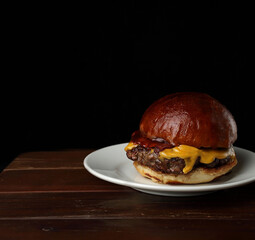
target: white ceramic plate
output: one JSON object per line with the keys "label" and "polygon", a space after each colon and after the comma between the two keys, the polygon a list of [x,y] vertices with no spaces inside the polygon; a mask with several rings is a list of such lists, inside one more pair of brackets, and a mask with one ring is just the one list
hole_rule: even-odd
{"label": "white ceramic plate", "polygon": [[238,161],[238,165],[234,168],[232,172],[210,183],[193,185],[166,185],[155,183],[148,179],[141,176],[136,170],[133,165],[133,162],[127,158],[124,149],[127,143],[102,148],[88,155],[84,160],[84,166],[90,173],[99,178],[109,182],[129,187],[144,192],[152,194],[170,196],[189,196],[205,194],[214,191],[240,186],[255,181],[255,153],[241,148],[235,147],[235,149]]}

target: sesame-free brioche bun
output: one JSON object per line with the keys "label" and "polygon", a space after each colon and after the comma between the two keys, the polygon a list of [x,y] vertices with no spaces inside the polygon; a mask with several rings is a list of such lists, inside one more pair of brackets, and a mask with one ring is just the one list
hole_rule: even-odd
{"label": "sesame-free brioche bun", "polygon": [[131,140],[125,149],[128,158],[132,160],[135,167],[141,175],[155,182],[166,184],[193,184],[206,183],[226,174],[237,164],[236,156],[234,151],[233,144],[237,138],[237,127],[234,119],[231,113],[218,101],[205,93],[185,92],[168,95],[154,102],[144,113],[140,122],[139,130],[135,131],[132,135]]}
{"label": "sesame-free brioche bun", "polygon": [[150,179],[154,182],[164,184],[194,184],[205,183],[210,182],[217,178],[226,174],[231,171],[233,167],[237,166],[237,160],[235,157],[232,162],[229,162],[229,163],[217,168],[205,168],[199,167],[194,169],[190,172],[187,174],[181,174],[175,175],[177,174],[162,173],[154,170],[146,166],[139,164],[136,160],[133,164],[138,172],[143,176]]}
{"label": "sesame-free brioche bun", "polygon": [[186,92],[180,93],[170,94],[154,102],[145,112],[140,122],[140,131],[144,137],[151,139],[163,139],[173,146],[177,146],[181,144],[192,146],[198,148],[229,148],[237,138],[237,127],[234,119],[231,113],[219,101],[204,93]]}

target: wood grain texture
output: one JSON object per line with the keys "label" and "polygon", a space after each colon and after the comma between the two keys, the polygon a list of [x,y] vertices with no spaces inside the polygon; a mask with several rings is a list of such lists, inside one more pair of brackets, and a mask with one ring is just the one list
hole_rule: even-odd
{"label": "wood grain texture", "polygon": [[0,175],[0,223],[1,239],[69,239],[132,239],[136,238],[161,239],[206,239],[231,239],[255,239],[255,183],[250,184],[242,187],[225,190],[202,196],[181,198],[175,197],[167,197],[151,195],[139,192],[130,188],[109,183],[96,178],[86,171],[83,165],[83,158],[93,150],[79,150],[72,149],[64,151],[38,152],[25,153],[17,157]]}
{"label": "wood grain texture", "polygon": [[124,191],[128,188],[113,184],[107,182],[94,177],[86,171],[84,167],[81,169],[54,169],[36,170],[4,171],[0,176],[0,192],[55,192],[61,192],[65,191],[69,192],[82,191],[118,191],[122,190]]}
{"label": "wood grain texture", "polygon": [[[91,149],[68,149],[70,150],[56,151],[51,151],[43,152],[45,151],[32,152],[28,152],[20,154],[14,161],[10,163],[4,171],[17,170],[23,170],[46,169],[84,169],[82,158],[83,159],[90,153],[94,151]],[[47,164],[45,163],[47,158]]]}
{"label": "wood grain texture", "polygon": [[181,239],[200,240],[208,239],[206,240],[224,239],[241,240],[239,239],[254,240],[255,221],[243,221],[239,220],[227,221],[222,220],[220,221],[214,220],[204,221],[206,220],[188,219],[184,220],[174,219],[170,220],[166,219],[159,219],[155,221],[154,219],[133,219],[95,220],[67,219],[45,220],[38,219],[34,220],[16,220],[0,221],[1,240],[13,240],[22,239],[30,240],[73,239],[127,239],[170,239],[177,240]]}
{"label": "wood grain texture", "polygon": [[[74,219],[146,219],[191,219],[220,220],[255,220],[255,204],[253,200],[253,196],[244,194],[245,189],[236,189],[236,191],[224,191],[208,195],[186,198],[171,198],[167,197],[150,195],[138,192],[130,189],[130,191],[108,192],[71,192],[59,193],[55,192],[45,193],[22,193],[0,194],[0,219],[10,220],[11,219],[28,219],[32,218],[53,219],[59,218]],[[238,196],[242,193],[242,199]]]}

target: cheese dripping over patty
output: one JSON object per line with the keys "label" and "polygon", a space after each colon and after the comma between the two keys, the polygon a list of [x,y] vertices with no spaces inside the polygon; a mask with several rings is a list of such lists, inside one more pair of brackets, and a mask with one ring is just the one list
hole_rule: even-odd
{"label": "cheese dripping over patty", "polygon": [[[159,160],[175,158],[180,158],[184,159],[185,163],[185,167],[183,169],[183,173],[186,174],[190,172],[193,168],[198,158],[199,158],[199,162],[205,164],[209,164],[213,162],[216,158],[219,159],[223,159],[229,156],[233,159],[235,157],[235,153],[233,147],[226,149],[199,149],[191,146],[185,145],[181,145],[171,148],[164,149],[164,150],[159,152]],[[131,150],[139,145],[132,142],[131,142],[125,147],[125,151]],[[150,150],[154,152],[154,149]]]}

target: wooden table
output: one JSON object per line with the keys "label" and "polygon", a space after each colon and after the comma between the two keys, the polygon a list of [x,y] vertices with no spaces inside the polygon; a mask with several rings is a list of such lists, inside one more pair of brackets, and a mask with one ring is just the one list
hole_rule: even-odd
{"label": "wooden table", "polygon": [[151,195],[139,192],[127,187],[112,184],[98,179],[87,172],[83,166],[83,158],[93,150],[80,150],[74,150],[22,153],[0,174],[0,240],[21,239],[32,240],[49,239],[161,239],[246,239],[255,239],[255,183],[241,187],[217,192],[202,196],[178,198]]}

